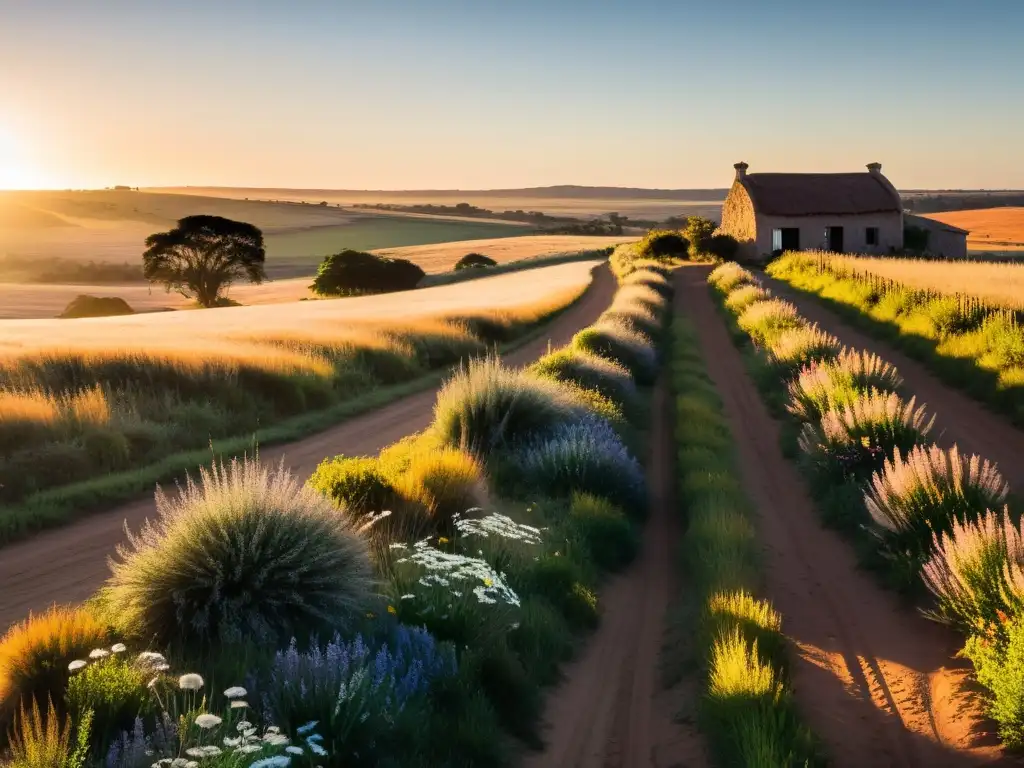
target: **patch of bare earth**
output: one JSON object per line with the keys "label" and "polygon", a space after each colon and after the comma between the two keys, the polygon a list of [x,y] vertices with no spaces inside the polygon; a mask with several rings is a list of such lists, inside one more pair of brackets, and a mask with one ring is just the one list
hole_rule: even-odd
{"label": "patch of bare earth", "polygon": [[796,467],[781,454],[779,425],[765,407],[708,293],[705,268],[686,268],[679,273],[677,288],[697,329],[710,376],[718,388],[736,441],[743,482],[758,511],[758,533],[762,542],[767,594],[783,616],[784,629],[791,643],[793,687],[805,721],[821,739],[836,766],[952,766],[985,764],[1001,757],[984,725],[977,696],[965,689],[963,664],[954,657],[959,641],[953,633],[925,619],[877,585],[870,575],[859,570],[852,548],[835,532],[824,528]]}
{"label": "patch of bare earth", "polygon": [[565,681],[549,698],[546,716],[545,751],[530,756],[522,763],[529,768],[696,768],[708,765],[701,737],[692,726],[675,722],[675,713],[680,710],[679,691],[665,691],[660,683],[659,655],[665,631],[666,613],[674,589],[672,555],[678,536],[673,500],[671,425],[667,388],[663,380],[656,389],[651,461],[648,475],[651,488],[651,507],[638,560],[627,571],[610,581],[601,592],[602,623],[577,660],[567,668]]}

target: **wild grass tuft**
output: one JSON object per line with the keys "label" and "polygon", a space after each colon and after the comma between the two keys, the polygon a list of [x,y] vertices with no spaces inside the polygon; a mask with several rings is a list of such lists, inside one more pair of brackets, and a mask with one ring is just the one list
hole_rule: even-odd
{"label": "wild grass tuft", "polygon": [[658,370],[658,360],[657,353],[650,338],[625,324],[611,319],[606,319],[577,333],[573,338],[572,345],[575,349],[604,358],[627,369],[639,385],[653,385]]}
{"label": "wild grass tuft", "polygon": [[362,515],[390,510],[395,498],[395,490],[387,475],[376,458],[360,456],[356,457],[337,456],[331,459],[324,459],[306,482],[309,486],[335,501],[340,507],[350,513]]}
{"label": "wild grass tuft", "polygon": [[741,284],[729,293],[726,298],[724,304],[727,310],[736,315],[740,314],[751,305],[759,301],[764,301],[771,298],[771,294],[765,288],[751,284]]}
{"label": "wild grass tuft", "polygon": [[29,708],[22,707],[15,732],[11,740],[11,760],[6,765],[10,768],[86,768],[89,764],[89,737],[91,726],[91,716],[87,715],[75,728],[69,718],[61,719],[51,699],[48,703],[45,717],[41,712],[38,702],[33,701]]}
{"label": "wild grass tuft", "polygon": [[951,533],[954,524],[972,523],[991,509],[998,509],[1005,501],[1009,489],[995,465],[977,456],[963,457],[956,446],[948,450],[933,445],[915,447],[905,454],[896,447],[894,454],[872,478],[863,498],[875,527],[875,532],[888,556],[911,574],[916,574],[930,553],[934,537]]}
{"label": "wild grass tuft", "polygon": [[838,357],[842,350],[842,345],[836,337],[822,331],[815,325],[790,329],[782,332],[767,347],[767,361],[778,378],[789,380],[806,366],[832,362]]}
{"label": "wild grass tuft", "polygon": [[729,294],[742,285],[760,286],[760,281],[748,270],[733,262],[726,262],[713,269],[706,281],[720,293],[725,295]]}
{"label": "wild grass tuft", "polygon": [[429,516],[429,529],[435,533],[451,533],[454,515],[462,515],[472,508],[487,506],[487,491],[482,465],[473,455],[454,448],[444,448],[439,450],[417,454],[412,459],[408,468],[394,480],[395,488],[404,499],[421,504]]}
{"label": "wild grass tuft", "polygon": [[783,332],[804,326],[806,322],[799,314],[795,306],[788,302],[775,298],[752,303],[737,317],[737,325],[760,345],[769,345]]}
{"label": "wild grass tuft", "polygon": [[100,596],[111,620],[129,636],[156,639],[164,645],[200,646],[210,643],[230,645],[249,640],[280,643],[331,627],[343,626],[366,602],[370,586],[370,567],[365,538],[356,529],[356,522],[319,493],[300,484],[282,467],[272,471],[250,458],[202,470],[199,482],[189,481],[176,498],[157,492],[157,518],[119,547],[117,559],[111,561],[112,575]]}
{"label": "wild grass tuft", "polygon": [[635,412],[638,395],[636,385],[629,371],[622,365],[599,356],[570,347],[565,347],[542,357],[528,369],[535,374],[565,383],[573,383],[582,388],[595,391],[608,398],[617,404],[627,412]]}
{"label": "wild grass tuft", "polygon": [[895,368],[872,353],[846,349],[842,351],[836,359],[806,366],[788,386],[789,400],[787,407],[790,413],[803,422],[818,421],[824,413],[850,405],[861,396],[873,390],[882,393],[898,392],[902,385],[902,380]]}

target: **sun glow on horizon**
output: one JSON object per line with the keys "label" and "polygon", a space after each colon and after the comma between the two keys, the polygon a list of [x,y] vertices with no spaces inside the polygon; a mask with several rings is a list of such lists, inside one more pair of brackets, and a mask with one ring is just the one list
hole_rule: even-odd
{"label": "sun glow on horizon", "polygon": [[31,162],[31,146],[0,120],[0,190],[30,190],[52,188],[52,180]]}

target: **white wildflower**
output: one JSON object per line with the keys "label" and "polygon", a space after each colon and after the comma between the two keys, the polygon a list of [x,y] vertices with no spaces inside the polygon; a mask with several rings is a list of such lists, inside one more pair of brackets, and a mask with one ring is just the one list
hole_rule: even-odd
{"label": "white wildflower", "polygon": [[110,652],[105,649],[99,648],[92,650],[89,654],[89,658],[94,660],[104,658],[110,655]]}
{"label": "white wildflower", "polygon": [[208,729],[218,726],[222,723],[222,718],[212,714],[200,714],[195,720],[195,724],[201,728]]}
{"label": "white wildflower", "polygon": [[410,563],[418,566],[428,572],[418,580],[423,587],[439,586],[450,587],[452,581],[468,582],[472,584],[483,584],[472,589],[480,602],[491,604],[501,602],[517,607],[521,604],[518,595],[508,585],[502,575],[498,573],[483,559],[445,552],[429,546],[426,539],[414,545],[412,554],[397,561],[399,563]]}
{"label": "white wildflower", "polygon": [[224,696],[229,699],[235,699],[245,697],[248,691],[244,688],[239,686],[235,686],[227,689],[223,692]]}
{"label": "white wildflower", "polygon": [[204,680],[199,674],[193,673],[189,673],[180,677],[178,683],[180,689],[196,691],[200,689],[204,686]]}
{"label": "white wildflower", "polygon": [[242,741],[242,737],[223,737],[222,743],[227,747],[232,748],[236,747],[240,745]]}
{"label": "white wildflower", "polygon": [[400,600],[407,600],[414,599],[415,595],[411,593],[401,595]]}
{"label": "white wildflower", "polygon": [[231,702],[230,709],[241,709],[248,708],[249,706],[248,702],[244,700],[235,700]]}
{"label": "white wildflower", "polygon": [[318,756],[325,756],[328,754],[326,749],[314,742],[307,742],[307,745],[311,752]]}
{"label": "white wildflower", "polygon": [[117,654],[125,652],[127,649],[126,645],[122,643],[118,643],[113,645],[110,649],[111,653]]}
{"label": "white wildflower", "polygon": [[262,751],[263,746],[258,744],[246,744],[238,747],[234,750],[235,753],[240,754],[251,754],[257,752]]}
{"label": "white wildflower", "polygon": [[285,768],[291,764],[291,758],[287,756],[275,756],[273,757],[263,758],[252,763],[250,768]]}
{"label": "white wildflower", "polygon": [[494,536],[531,545],[538,545],[542,543],[542,529],[519,523],[506,516],[496,513],[477,519],[455,519],[455,525],[461,536],[478,536],[484,538]]}
{"label": "white wildflower", "polygon": [[87,666],[87,662],[83,660],[75,660],[69,663],[68,668],[69,672],[74,672]]}
{"label": "white wildflower", "polygon": [[300,747],[296,746],[289,746],[285,748],[285,752],[296,755],[300,755],[304,754],[304,750]]}
{"label": "white wildflower", "polygon": [[319,723],[319,721],[311,721],[301,726],[297,729],[296,733],[301,736],[306,734],[313,730]]}
{"label": "white wildflower", "polygon": [[269,733],[264,736],[263,741],[266,744],[273,746],[282,746],[289,743],[289,738],[279,733]]}

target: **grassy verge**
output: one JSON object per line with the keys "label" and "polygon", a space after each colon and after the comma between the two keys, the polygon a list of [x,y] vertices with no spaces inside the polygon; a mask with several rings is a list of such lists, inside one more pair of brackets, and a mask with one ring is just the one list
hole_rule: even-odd
{"label": "grassy verge", "polygon": [[825,521],[852,536],[862,560],[880,575],[885,583],[925,609],[926,615],[961,632],[967,638],[963,653],[974,664],[978,679],[988,690],[990,711],[1007,746],[1024,747],[1024,605],[1024,532],[1019,504],[996,467],[981,457],[962,456],[955,447],[945,450],[931,442],[931,416],[906,392],[897,370],[873,354],[843,348],[838,341],[809,324],[790,303],[772,298],[753,274],[734,264],[718,268],[708,281],[748,359],[766,401],[786,419],[785,449],[801,468]]}
{"label": "grassy verge", "polygon": [[[444,366],[412,380],[377,388],[325,408],[308,411],[244,435],[210,439],[207,447],[175,452],[147,465],[123,471],[111,472],[85,480],[31,494],[18,504],[0,507],[0,546],[22,539],[37,531],[59,526],[81,517],[139,497],[152,491],[154,484],[182,480],[187,473],[236,456],[255,453],[259,446],[270,446],[295,441],[323,431],[347,420],[438,384],[453,370],[453,366]],[[550,322],[569,309],[582,297],[582,293],[575,299],[545,314],[518,338],[497,347],[499,353],[509,353],[544,334]]]}
{"label": "grassy verge", "polygon": [[820,301],[845,319],[879,339],[884,339],[925,364],[939,378],[1005,415],[1019,426],[1024,426],[1024,327],[1021,323],[1023,313],[1004,309],[967,295],[945,295],[833,267],[828,259],[798,254],[787,254],[769,266],[768,273],[799,291]]}
{"label": "grassy verge", "polygon": [[[757,597],[761,583],[753,509],[739,479],[731,434],[713,383],[708,378],[691,324],[679,316],[673,323],[671,378],[674,393],[679,503],[687,522],[680,561],[688,591],[681,614],[695,633],[694,645],[705,684],[699,715],[719,766],[797,766],[822,764],[821,756],[810,734],[798,718],[787,677],[786,649],[781,617],[768,600]],[[685,654],[687,650],[674,647],[668,654]],[[671,666],[682,666],[678,659]]]}
{"label": "grassy verge", "polygon": [[[160,500],[157,525],[118,554],[108,583],[85,607],[34,616],[0,640],[0,733],[6,734],[20,703],[55,701],[48,730],[32,715],[18,719],[9,747],[12,768],[61,766],[134,768],[194,759],[204,768],[250,768],[274,765],[324,768],[507,765],[517,741],[538,748],[543,687],[556,681],[560,664],[598,620],[596,589],[603,574],[630,561],[648,498],[643,470],[626,444],[626,436],[643,434],[650,389],[636,381],[657,366],[670,286],[650,275],[644,287],[625,286],[585,339],[545,356],[542,366],[510,370],[494,359],[480,360],[455,374],[439,392],[434,424],[373,456],[327,458],[306,485],[250,461],[214,468],[178,498]],[[631,324],[652,324],[653,336],[640,335]]]}
{"label": "grassy verge", "polygon": [[422,288],[453,284],[503,274],[573,262],[592,260],[605,260],[614,249],[609,247],[601,249],[533,256],[484,268],[471,268],[435,274],[427,274],[417,287]]}

